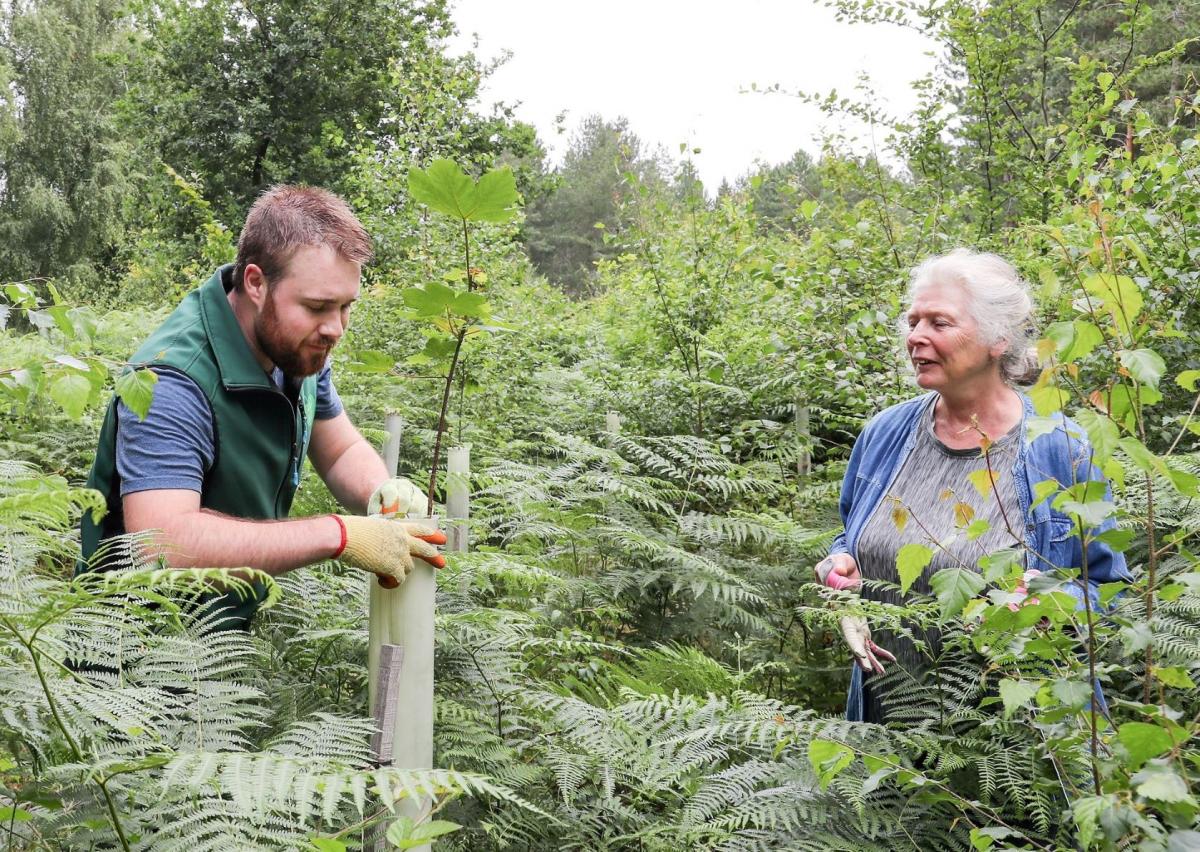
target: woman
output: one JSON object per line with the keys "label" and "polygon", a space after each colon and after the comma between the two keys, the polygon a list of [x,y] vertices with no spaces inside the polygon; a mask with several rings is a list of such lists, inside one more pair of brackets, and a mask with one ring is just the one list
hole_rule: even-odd
{"label": "woman", "polygon": [[[1055,431],[1028,441],[1024,420],[1034,413],[1030,399],[1015,389],[1037,365],[1031,354],[1033,305],[1027,289],[1013,267],[998,256],[960,249],[924,262],[912,272],[904,342],[918,385],[929,393],[887,409],[871,420],[855,443],[842,486],[840,509],[844,528],[817,569],[820,580],[833,588],[859,586],[861,579],[897,581],[896,556],[903,544],[918,542],[934,549],[933,560],[911,589],[929,594],[928,578],[943,568],[960,564],[975,568],[980,557],[1003,548],[1024,548],[1027,569],[1080,568],[1083,549],[1068,517],[1052,509],[1048,500],[1032,506],[1035,484],[1054,477],[1065,487],[1083,479],[1103,479],[1090,462],[1084,431],[1064,417]],[[871,680],[895,657],[875,644],[864,620],[846,617],[841,628],[855,659],[846,717],[853,721],[885,722],[885,711]],[[1088,570],[1093,600],[1097,584],[1129,578],[1123,556],[1094,539],[1088,546]],[[923,667],[913,644],[881,636],[899,655],[899,663],[913,670]],[[991,467],[996,486],[985,500],[970,479],[971,473]],[[978,519],[988,522],[986,532],[971,538],[964,528]],[[864,594],[877,600],[897,600],[894,592],[869,590]]]}

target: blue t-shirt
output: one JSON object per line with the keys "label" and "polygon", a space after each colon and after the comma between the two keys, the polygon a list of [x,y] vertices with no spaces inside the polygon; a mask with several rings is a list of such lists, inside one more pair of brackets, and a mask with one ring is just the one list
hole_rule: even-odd
{"label": "blue t-shirt", "polygon": [[[117,411],[118,423],[116,449],[116,464],[121,481],[120,496],[140,491],[166,489],[185,489],[201,492],[204,479],[215,458],[215,453],[211,406],[200,388],[188,377],[174,370],[155,370],[158,380],[154,387],[152,403],[146,418],[142,421],[122,402],[118,402]],[[328,361],[317,378],[316,419],[332,419],[344,410],[332,380]],[[282,371],[275,367],[271,380],[282,390],[284,378]]]}

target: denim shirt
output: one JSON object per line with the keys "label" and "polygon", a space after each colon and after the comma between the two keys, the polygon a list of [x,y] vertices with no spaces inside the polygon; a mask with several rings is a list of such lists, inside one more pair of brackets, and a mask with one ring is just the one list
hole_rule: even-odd
{"label": "denim shirt", "polygon": [[[1022,393],[1023,409],[1019,449],[1012,473],[1024,519],[1028,568],[1048,571],[1058,568],[1080,569],[1083,563],[1082,543],[1069,516],[1051,508],[1051,498],[1031,508],[1035,485],[1053,478],[1064,488],[1084,480],[1103,480],[1103,475],[1090,461],[1091,449],[1083,429],[1060,413],[1056,417],[1059,426],[1029,442],[1025,422],[1034,414],[1031,400]],[[843,481],[839,508],[844,527],[832,543],[830,553],[848,553],[857,560],[857,543],[861,532],[893,482],[915,445],[921,417],[936,391],[885,409],[868,423],[854,445]],[[1100,583],[1131,580],[1123,554],[1113,551],[1105,542],[1090,540],[1087,553],[1089,597],[1095,607]],[[847,720],[859,722],[863,717],[862,670],[854,664],[847,706]],[[1078,579],[1065,587],[1082,604],[1083,587]],[[1111,517],[1091,532],[1092,535],[1115,527],[1115,520]],[[1106,487],[1106,499],[1111,499],[1111,490]]]}

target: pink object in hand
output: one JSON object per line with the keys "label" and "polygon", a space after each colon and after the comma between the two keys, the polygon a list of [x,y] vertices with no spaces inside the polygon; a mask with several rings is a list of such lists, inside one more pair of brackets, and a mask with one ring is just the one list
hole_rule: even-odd
{"label": "pink object in hand", "polygon": [[859,580],[845,576],[831,571],[825,579],[825,585],[836,590],[842,590],[856,588],[859,586]]}

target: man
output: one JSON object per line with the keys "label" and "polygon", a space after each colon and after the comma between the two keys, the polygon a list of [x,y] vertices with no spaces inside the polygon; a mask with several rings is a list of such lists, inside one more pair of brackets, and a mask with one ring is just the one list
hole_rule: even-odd
{"label": "man", "polygon": [[[105,538],[122,533],[156,530],[152,546],[171,567],[252,567],[273,575],[332,558],[377,574],[384,585],[395,586],[411,571],[413,555],[440,567],[444,562],[433,545],[446,542],[441,533],[380,518],[332,515],[286,520],[299,481],[305,453],[337,499],[354,512],[375,512],[409,502],[415,489],[407,480],[391,480],[380,457],[347,418],[330,377],[329,354],[346,329],[351,307],[360,294],[360,268],[371,256],[370,239],[347,205],[331,193],[313,188],[276,186],[252,206],[239,239],[236,264],[224,266],[186,298],[130,359],[134,367],[148,366],[158,377],[151,406],[144,421],[115,397],[107,411],[88,485],[106,495],[109,514],[97,525],[84,516],[83,559],[91,560]],[[265,592],[260,583],[249,600],[229,592],[207,596],[223,628],[247,628]]]}

